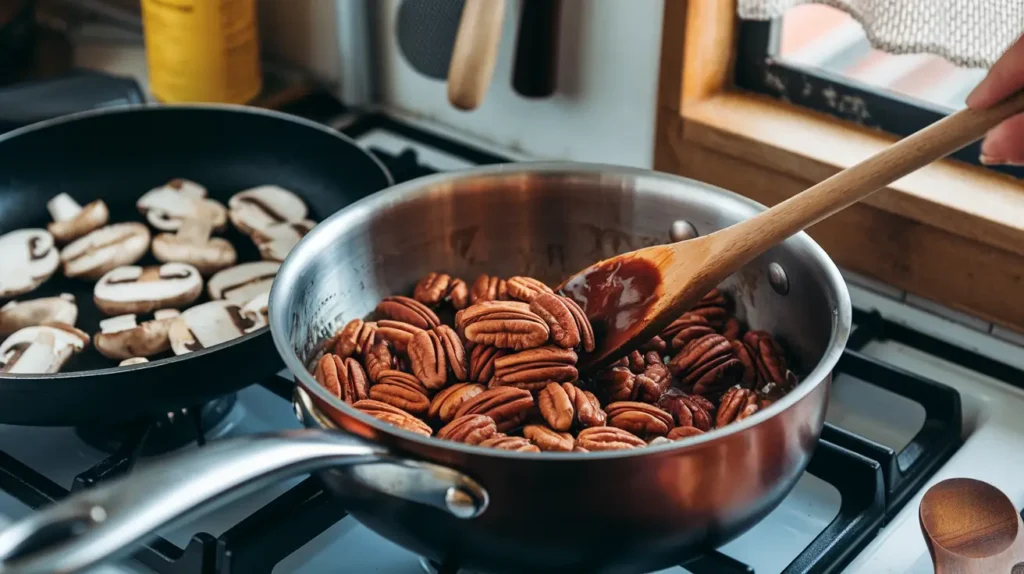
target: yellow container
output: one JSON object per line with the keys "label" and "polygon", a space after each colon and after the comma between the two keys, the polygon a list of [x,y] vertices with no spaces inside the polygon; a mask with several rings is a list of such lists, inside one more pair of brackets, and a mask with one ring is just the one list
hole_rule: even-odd
{"label": "yellow container", "polygon": [[195,102],[246,103],[258,95],[262,87],[255,0],[141,0],[151,94],[159,100],[166,103]]}

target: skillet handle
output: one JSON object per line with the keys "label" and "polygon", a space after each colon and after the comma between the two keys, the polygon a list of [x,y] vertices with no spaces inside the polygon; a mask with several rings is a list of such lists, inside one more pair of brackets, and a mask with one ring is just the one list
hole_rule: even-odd
{"label": "skillet handle", "polygon": [[357,465],[372,471],[367,474],[381,479],[380,488],[399,498],[433,506],[462,519],[474,518],[484,511],[488,502],[486,491],[475,481],[451,469],[429,463],[392,459],[384,447],[345,433],[325,430],[300,430],[217,441],[193,452],[166,457],[143,467],[128,476],[82,492],[54,504],[0,532],[0,572],[34,573],[75,572],[129,555],[139,543],[149,538],[156,530],[177,525],[283,479],[331,467]]}

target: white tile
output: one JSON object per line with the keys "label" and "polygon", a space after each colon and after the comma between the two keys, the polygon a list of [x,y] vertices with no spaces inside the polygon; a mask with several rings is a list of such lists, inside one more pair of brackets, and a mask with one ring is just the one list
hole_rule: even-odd
{"label": "white tile", "polygon": [[994,324],[991,333],[995,337],[1019,346],[1024,348],[1024,333],[999,326]]}
{"label": "white tile", "polygon": [[951,309],[931,300],[908,293],[906,296],[906,302],[911,305],[966,326],[979,331],[987,333],[990,328],[991,323],[962,312]]}
{"label": "white tile", "polygon": [[897,300],[903,300],[905,292],[898,288],[876,279],[851,271],[841,268],[840,270],[842,275],[849,285],[854,285],[868,289]]}

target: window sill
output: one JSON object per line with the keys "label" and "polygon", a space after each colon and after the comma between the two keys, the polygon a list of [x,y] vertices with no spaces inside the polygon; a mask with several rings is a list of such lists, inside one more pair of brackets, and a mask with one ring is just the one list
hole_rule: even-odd
{"label": "window sill", "polygon": [[[1024,332],[1024,309],[1018,300],[1024,287],[1024,183],[1007,176],[946,159],[923,168],[856,205],[811,228],[809,232],[841,266],[1004,326]],[[759,96],[722,91],[705,98],[684,100],[679,112],[667,106],[659,110],[656,168],[712,183],[771,206],[886,147],[895,138],[807,110]]]}
{"label": "window sill", "polygon": [[[822,180],[880,151],[896,139],[891,136],[759,96],[727,93],[684,107],[682,142],[711,148],[730,156],[810,183]],[[1024,184],[1013,178],[947,159],[928,166],[895,182],[889,188],[866,199],[868,205],[1024,256]]]}

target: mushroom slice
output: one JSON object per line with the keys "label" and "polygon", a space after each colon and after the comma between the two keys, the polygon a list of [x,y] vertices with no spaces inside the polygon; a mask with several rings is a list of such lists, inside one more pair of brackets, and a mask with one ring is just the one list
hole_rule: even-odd
{"label": "mushroom slice", "polygon": [[58,372],[71,356],[82,351],[89,344],[89,335],[71,326],[59,323],[48,324],[23,328],[6,339],[0,347],[0,373],[11,374],[48,374]]}
{"label": "mushroom slice", "polygon": [[176,231],[186,219],[201,217],[203,211],[208,213],[214,229],[219,230],[226,226],[227,212],[223,204],[211,199],[206,199],[207,190],[197,183],[181,179],[175,179],[162,186],[153,189],[144,194],[136,203],[136,207],[153,227],[162,231]]}
{"label": "mushroom slice", "polygon": [[64,293],[59,296],[53,297],[47,297],[24,301],[11,301],[0,308],[0,337],[8,335],[23,328],[38,325],[49,322],[58,322],[74,326],[77,320],[78,310],[74,294]]}
{"label": "mushroom slice", "polygon": [[48,231],[53,235],[57,242],[66,243],[82,236],[105,225],[109,218],[108,208],[103,200],[96,200],[82,207],[68,193],[61,193],[47,201],[47,208],[54,221],[47,226]]}
{"label": "mushroom slice", "polygon": [[179,263],[167,263],[160,266],[141,267],[137,266],[126,266],[115,269],[104,275],[94,288],[94,301],[101,311],[109,315],[120,315],[134,313],[148,313],[157,309],[182,307],[193,302],[202,292],[203,281],[199,271],[191,265]]}
{"label": "mushroom slice", "polygon": [[133,357],[124,360],[120,362],[118,366],[130,366],[140,364],[148,363],[150,361],[144,357]]}
{"label": "mushroom slice", "polygon": [[244,309],[237,304],[229,301],[212,301],[188,309],[172,322],[169,333],[171,347],[176,356],[210,347],[242,336],[265,326],[266,323],[260,315]]}
{"label": "mushroom slice", "polygon": [[263,319],[265,323],[269,323],[268,319],[269,291],[265,291],[255,297],[244,305],[243,308],[245,311],[259,314]]}
{"label": "mushroom slice", "polygon": [[308,209],[302,200],[292,192],[275,185],[264,185],[236,193],[228,200],[229,216],[232,222],[239,231],[250,235],[256,231],[263,230],[276,223],[289,223],[300,222],[307,218]]}
{"label": "mushroom slice", "polygon": [[241,264],[221,271],[213,275],[208,281],[208,291],[210,298],[215,300],[224,299],[243,305],[262,293],[269,292],[276,274],[280,266],[277,262],[262,261]]}
{"label": "mushroom slice", "polygon": [[266,260],[282,262],[302,237],[315,227],[316,223],[310,220],[304,220],[299,222],[289,223],[275,223],[261,230],[254,231],[252,235],[253,240],[260,252],[262,259]]}
{"label": "mushroom slice", "polygon": [[132,222],[109,225],[93,231],[65,246],[60,255],[66,276],[87,279],[98,279],[109,271],[121,266],[133,264],[144,256],[149,247],[151,238],[149,230],[144,224]]}
{"label": "mushroom slice", "polygon": [[51,277],[59,264],[59,255],[54,243],[54,238],[50,233],[42,229],[22,229],[0,235],[0,298],[14,297],[34,290]]}
{"label": "mushroom slice", "polygon": [[176,234],[164,233],[158,235],[153,239],[152,248],[154,257],[162,262],[178,262],[191,264],[205,276],[235,264],[237,257],[235,249],[227,240],[220,238],[210,238],[213,222],[207,218],[200,217],[183,221]]}
{"label": "mushroom slice", "polygon": [[134,357],[148,357],[166,351],[170,348],[168,334],[171,323],[180,315],[179,311],[172,309],[162,309],[155,312],[151,320],[138,322],[135,314],[120,315],[99,322],[101,332],[94,335],[93,344],[102,355],[111,359],[128,359]]}

